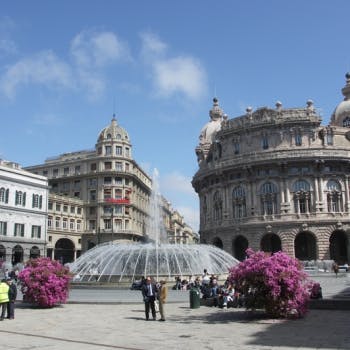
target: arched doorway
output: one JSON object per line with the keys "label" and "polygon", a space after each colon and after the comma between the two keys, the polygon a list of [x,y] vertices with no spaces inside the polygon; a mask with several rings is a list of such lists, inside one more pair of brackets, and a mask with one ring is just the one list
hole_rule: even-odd
{"label": "arched doorway", "polygon": [[336,230],[338,231],[334,231],[330,237],[329,241],[330,245],[329,244],[330,254],[330,258],[339,264],[349,263],[348,262],[348,250],[347,252],[348,241],[347,237],[344,231],[340,230]]}
{"label": "arched doorway", "polygon": [[281,241],[279,236],[275,234],[271,233],[264,235],[261,241],[261,250],[265,252],[274,253],[282,250],[281,245]]}
{"label": "arched doorway", "polygon": [[309,232],[300,232],[296,237],[294,242],[295,256],[297,259],[306,261],[309,260],[316,260],[317,258],[316,244],[316,240],[313,234]]}
{"label": "arched doorway", "polygon": [[233,245],[233,249],[234,257],[239,260],[242,261],[246,258],[246,251],[248,247],[248,241],[245,237],[241,236],[239,236],[234,240]]}
{"label": "arched doorway", "polygon": [[22,247],[20,245],[16,245],[12,250],[12,261],[11,261],[13,265],[16,265],[18,263],[22,263],[23,261],[24,252]]}
{"label": "arched doorway", "polygon": [[37,246],[33,246],[30,250],[30,259],[34,259],[40,257],[40,250]]}
{"label": "arched doorway", "polygon": [[6,260],[6,248],[2,245],[0,245],[0,262],[2,262]]}
{"label": "arched doorway", "polygon": [[221,249],[223,249],[223,244],[222,240],[218,237],[216,237],[213,239],[213,243],[212,244],[217,247]]}
{"label": "arched doorway", "polygon": [[71,240],[64,238],[57,240],[55,247],[54,255],[54,259],[59,261],[63,264],[71,262],[75,261],[74,260],[74,244]]}

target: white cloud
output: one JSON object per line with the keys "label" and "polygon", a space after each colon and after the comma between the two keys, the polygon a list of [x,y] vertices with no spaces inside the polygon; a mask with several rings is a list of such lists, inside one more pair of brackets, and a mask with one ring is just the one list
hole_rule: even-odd
{"label": "white cloud", "polygon": [[18,50],[16,45],[12,40],[8,39],[0,39],[0,56],[8,55],[17,53]]}
{"label": "white cloud", "polygon": [[167,97],[178,92],[182,93],[192,99],[197,99],[205,93],[206,87],[206,74],[199,61],[191,57],[179,57],[171,59],[157,61],[153,63],[154,72],[154,82],[157,94]]}
{"label": "white cloud", "polygon": [[74,37],[71,44],[71,53],[80,69],[92,69],[96,67],[102,67],[120,60],[131,59],[127,45],[122,42],[113,32],[103,32],[83,31]]}
{"label": "white cloud", "polygon": [[163,42],[154,34],[150,32],[145,32],[140,34],[142,41],[142,47],[141,52],[144,59],[146,59],[150,58],[150,56],[156,55],[158,56],[162,54],[166,51],[167,47],[167,45]]}
{"label": "white cloud", "polygon": [[17,88],[21,85],[32,83],[58,87],[71,88],[73,85],[71,67],[61,60],[51,51],[43,51],[31,57],[25,58],[8,67],[0,81],[0,89],[7,97],[12,98],[15,96]]}
{"label": "white cloud", "polygon": [[195,192],[191,184],[191,178],[185,176],[177,172],[172,172],[174,173],[167,174],[161,177],[160,178],[160,188],[163,189],[171,189],[171,192],[182,193],[184,194],[195,195]]}

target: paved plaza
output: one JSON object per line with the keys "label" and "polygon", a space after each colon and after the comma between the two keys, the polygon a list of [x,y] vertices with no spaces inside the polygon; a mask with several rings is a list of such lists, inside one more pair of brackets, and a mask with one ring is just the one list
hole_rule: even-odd
{"label": "paved plaza", "polygon": [[[281,350],[294,349],[350,349],[349,310],[311,310],[305,318],[297,320],[277,320],[269,319],[262,313],[247,312],[242,309],[220,309],[212,307],[189,308],[189,292],[170,291],[169,302],[166,306],[167,322],[145,321],[144,308],[139,291],[93,288],[89,289],[72,289],[69,304],[50,309],[40,309],[18,302],[15,320],[6,320],[0,323],[1,349],[42,349],[59,350],[128,349],[182,349],[186,348],[215,349],[277,349]],[[324,292],[330,298],[347,298],[350,278],[344,276],[338,278],[327,276],[323,285]]]}

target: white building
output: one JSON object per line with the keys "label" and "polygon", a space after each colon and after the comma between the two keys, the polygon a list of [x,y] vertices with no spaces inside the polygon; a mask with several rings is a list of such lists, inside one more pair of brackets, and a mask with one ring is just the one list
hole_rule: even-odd
{"label": "white building", "polygon": [[0,160],[0,261],[16,264],[38,256],[46,256],[45,252],[47,229],[47,211],[48,183],[46,177],[34,174],[24,170],[16,163]]}

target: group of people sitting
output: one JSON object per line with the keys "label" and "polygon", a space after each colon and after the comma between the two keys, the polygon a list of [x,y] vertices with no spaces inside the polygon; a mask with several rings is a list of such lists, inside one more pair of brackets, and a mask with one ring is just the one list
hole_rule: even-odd
{"label": "group of people sitting", "polygon": [[242,307],[244,304],[244,300],[243,296],[237,288],[227,279],[223,285],[219,285],[218,281],[218,277],[214,275],[209,275],[206,269],[205,269],[201,277],[197,277],[189,276],[188,280],[182,280],[179,276],[175,277],[175,284],[173,287],[174,290],[190,290],[194,288],[198,289],[201,293],[202,299],[206,299],[211,302],[211,305],[225,308],[230,307]]}

